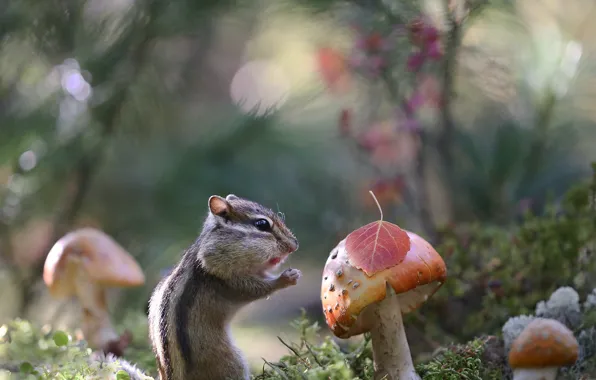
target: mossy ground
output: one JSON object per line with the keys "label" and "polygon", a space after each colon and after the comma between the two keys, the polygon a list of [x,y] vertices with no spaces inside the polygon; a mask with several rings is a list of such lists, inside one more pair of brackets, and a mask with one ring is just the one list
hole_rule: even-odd
{"label": "mossy ground", "polygon": [[[0,376],[11,374],[11,378],[34,379],[82,379],[105,378],[127,379],[130,377],[117,362],[108,364],[98,362],[87,347],[84,341],[77,341],[68,333],[61,331],[54,331],[48,327],[36,327],[23,320],[16,320],[0,328]],[[362,342],[345,351],[329,337],[324,338],[322,344],[313,344],[319,329],[317,323],[311,323],[304,315],[293,323],[300,333],[300,339],[296,342],[281,341],[288,349],[290,353],[274,363],[264,360],[263,370],[253,376],[255,380],[292,379],[320,379],[345,380],[358,379],[367,380],[372,379],[373,371],[372,353],[369,339],[365,338]],[[447,348],[438,353],[433,359],[426,363],[419,364],[417,368],[423,379],[501,379],[499,369],[487,364],[482,358],[488,338],[481,338],[466,344]],[[125,359],[136,364],[146,364],[138,366],[146,373],[154,375],[155,371],[153,356],[149,347],[132,346],[128,351]]]}

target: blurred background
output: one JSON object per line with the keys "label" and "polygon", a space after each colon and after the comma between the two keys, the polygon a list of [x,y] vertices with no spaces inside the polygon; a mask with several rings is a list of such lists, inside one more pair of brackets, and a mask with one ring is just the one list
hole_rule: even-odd
{"label": "blurred background", "polygon": [[[466,0],[389,1],[381,0],[263,0],[243,1],[143,0],[4,0],[0,8],[0,323],[16,317],[69,329],[78,327],[80,312],[72,301],[52,299],[40,277],[46,253],[61,236],[77,227],[91,226],[107,232],[136,258],[148,278],[144,287],[111,290],[109,307],[116,322],[131,325],[144,318],[150,291],[199,234],[210,194],[235,194],[257,201],[285,214],[287,223],[300,240],[300,248],[285,265],[301,268],[304,276],[298,285],[244,308],[234,326],[238,343],[257,365],[263,357],[273,360],[286,351],[276,337],[290,330],[289,323],[304,307],[311,318],[324,322],[320,308],[320,276],[329,251],[351,231],[380,217],[369,190],[377,195],[386,219],[439,244],[441,228],[475,224],[505,226],[517,223],[526,211],[541,213],[548,199],[556,203],[572,184],[590,176],[590,161],[596,159],[596,58],[596,5],[590,0]],[[408,332],[410,340],[420,342],[415,354],[436,348],[424,330]],[[416,319],[432,313],[423,308]]]}

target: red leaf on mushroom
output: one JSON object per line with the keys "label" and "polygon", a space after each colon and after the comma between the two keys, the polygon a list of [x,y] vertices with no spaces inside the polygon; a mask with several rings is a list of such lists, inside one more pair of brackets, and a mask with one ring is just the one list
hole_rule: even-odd
{"label": "red leaf on mushroom", "polygon": [[396,225],[385,221],[380,220],[368,224],[354,231],[347,236],[346,241],[346,248],[349,260],[351,265],[362,270],[369,276],[399,264],[405,259],[406,255],[410,249],[410,239],[407,233]]}

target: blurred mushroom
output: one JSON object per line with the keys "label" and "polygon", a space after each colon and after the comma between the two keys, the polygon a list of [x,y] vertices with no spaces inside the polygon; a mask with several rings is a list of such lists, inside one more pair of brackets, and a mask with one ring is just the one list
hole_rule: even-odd
{"label": "blurred mushroom", "polygon": [[145,281],[144,275],[139,265],[127,251],[104,232],[93,228],[83,228],[68,233],[56,242],[49,252],[44,265],[43,279],[47,286],[51,295],[56,298],[76,297],[82,308],[83,318],[81,329],[91,348],[104,350],[106,353],[112,351],[109,347],[119,347],[114,354],[120,354],[129,339],[128,332],[119,337],[111,322],[107,308],[106,287],[129,287],[142,285]]}
{"label": "blurred mushroom", "polygon": [[513,341],[509,354],[509,364],[513,371],[513,380],[556,380],[558,368],[574,364],[578,358],[579,352],[579,345],[571,330],[557,320],[542,318],[537,318],[530,322],[517,338]]}
{"label": "blurred mushroom", "polygon": [[[327,324],[336,336],[344,339],[370,331],[372,339],[373,356],[375,364],[375,379],[383,378],[390,380],[420,379],[414,368],[404,328],[402,314],[416,310],[441,287],[446,278],[446,266],[442,258],[430,244],[419,236],[386,222],[379,229],[394,230],[389,234],[395,243],[404,248],[402,259],[396,264],[369,274],[350,263],[354,253],[345,248],[349,243],[350,235],[339,243],[331,252],[324,268],[321,295],[324,312]],[[380,252],[370,252],[368,260],[389,260]],[[381,242],[378,230],[375,245],[386,244],[387,240]],[[363,241],[374,241],[368,236]]]}

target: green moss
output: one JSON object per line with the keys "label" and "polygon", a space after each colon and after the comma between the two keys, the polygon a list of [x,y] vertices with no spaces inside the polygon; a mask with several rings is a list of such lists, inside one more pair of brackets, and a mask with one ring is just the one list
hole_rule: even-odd
{"label": "green moss", "polygon": [[440,354],[429,362],[417,366],[417,370],[423,380],[456,380],[460,379],[481,380],[499,380],[504,377],[500,368],[493,368],[487,364],[482,360],[488,338],[479,338],[463,345],[455,345],[443,350]]}
{"label": "green moss", "polygon": [[[328,379],[339,380],[350,380],[354,379],[369,380],[373,379],[373,364],[369,338],[367,337],[360,343],[344,351],[329,337],[324,338],[322,343],[318,345],[313,344],[316,339],[319,327],[316,323],[312,324],[303,316],[295,321],[294,326],[300,331],[300,340],[296,343],[289,343],[283,342],[291,352],[276,363],[266,362],[262,373],[254,377],[255,380],[276,380],[297,379],[320,380]],[[423,380],[452,380],[461,379],[496,380],[502,378],[500,368],[493,368],[483,363],[482,357],[487,339],[476,339],[464,345],[457,345],[449,347],[443,350],[427,363],[418,364],[416,368]]]}
{"label": "green moss", "polygon": [[15,320],[0,327],[0,379],[2,374],[11,374],[11,378],[54,380],[81,380],[93,378],[109,378],[109,375],[115,375],[122,380],[126,374],[118,361],[107,363],[102,363],[92,358],[92,352],[86,345],[84,341],[77,341],[66,332],[53,330],[45,326],[41,328],[35,326],[24,320]]}

